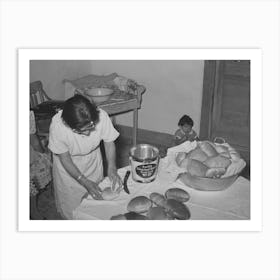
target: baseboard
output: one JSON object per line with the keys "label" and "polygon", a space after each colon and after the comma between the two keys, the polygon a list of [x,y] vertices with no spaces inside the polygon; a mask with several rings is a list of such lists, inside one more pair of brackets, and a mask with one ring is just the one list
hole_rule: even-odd
{"label": "baseboard", "polygon": [[[153,131],[139,128],[137,134],[137,142],[138,144],[143,143],[153,144],[165,146],[167,147],[172,146],[173,137],[171,134]],[[122,137],[128,139],[132,139],[132,127],[121,125],[116,125],[115,127],[119,132],[121,136]]]}

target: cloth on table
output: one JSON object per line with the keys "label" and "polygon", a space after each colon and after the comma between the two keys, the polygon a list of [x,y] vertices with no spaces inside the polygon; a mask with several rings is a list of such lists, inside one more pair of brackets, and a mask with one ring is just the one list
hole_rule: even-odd
{"label": "cloth on table", "polygon": [[178,175],[187,171],[185,169],[178,166],[175,160],[178,153],[181,152],[185,152],[187,153],[196,148],[198,142],[194,141],[187,141],[181,144],[167,149],[167,153],[166,157],[162,159],[162,164],[163,164],[166,171],[172,177],[174,182],[178,177]]}
{"label": "cloth on table", "polygon": [[[100,201],[92,199],[89,195],[86,199],[82,200],[81,204],[73,211],[74,219],[102,219],[107,220],[111,218],[111,216],[119,214],[123,214],[127,212],[127,203],[132,199],[137,196],[143,195],[148,197],[152,192],[157,191],[161,192],[165,189],[172,185],[174,179],[168,175],[165,171],[164,173],[164,168],[161,168],[161,161],[160,161],[157,175],[156,180],[150,183],[138,183],[133,180],[131,174],[129,177],[127,183],[130,193],[128,194],[122,190],[120,194],[116,199],[110,201],[100,200]],[[110,180],[106,177],[99,185],[102,190],[111,185]],[[131,171],[131,167],[127,166],[118,170],[118,174],[119,174],[121,178],[124,178],[126,171],[129,170]]]}
{"label": "cloth on table", "polygon": [[[115,215],[127,213],[127,205],[130,200],[137,196],[143,195],[147,197],[153,192],[157,192],[161,194],[165,193],[167,189],[176,187],[183,189],[190,194],[190,199],[186,204],[190,210],[191,214],[191,219],[198,220],[244,220],[250,218],[250,183],[247,179],[240,177],[227,189],[222,191],[208,192],[199,191],[191,188],[185,185],[178,180],[174,181],[174,176],[171,172],[166,172],[166,162],[161,158],[159,165],[159,170],[155,181],[148,183],[139,183],[134,181],[130,175],[127,183],[130,193],[121,192],[119,197],[111,201],[100,201],[94,200],[90,197],[83,199],[80,205],[73,212],[74,219],[81,220],[108,220]],[[106,178],[98,185],[103,189],[110,186],[110,181]],[[118,170],[120,177],[124,178],[126,171],[132,169],[128,166]]]}
{"label": "cloth on table", "polygon": [[173,185],[173,187],[181,188],[187,191],[190,195],[190,200],[186,204],[189,208],[191,212],[191,219],[196,220],[204,219],[211,220],[246,220],[250,219],[250,181],[243,177],[239,176],[235,182],[228,188],[224,190],[220,191],[200,191],[187,186],[178,179]]}
{"label": "cloth on table", "polygon": [[102,87],[107,86],[105,87],[110,87],[114,86],[114,80],[117,76],[117,73],[113,73],[109,75],[88,75],[78,79],[74,80],[72,80],[64,79],[63,82],[69,82],[78,89],[84,89],[94,87]]}

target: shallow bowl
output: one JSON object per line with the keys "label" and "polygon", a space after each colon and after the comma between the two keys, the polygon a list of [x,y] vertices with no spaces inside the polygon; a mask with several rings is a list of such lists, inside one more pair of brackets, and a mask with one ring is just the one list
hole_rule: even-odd
{"label": "shallow bowl", "polygon": [[91,89],[87,89],[85,93],[94,103],[101,103],[108,100],[111,96],[113,93],[113,89],[105,88],[89,88]]}
{"label": "shallow bowl", "polygon": [[186,185],[197,190],[204,191],[219,191],[224,190],[231,186],[235,181],[238,178],[239,174],[236,174],[229,177],[219,178],[208,178],[195,176],[188,173],[182,173],[179,178]]}

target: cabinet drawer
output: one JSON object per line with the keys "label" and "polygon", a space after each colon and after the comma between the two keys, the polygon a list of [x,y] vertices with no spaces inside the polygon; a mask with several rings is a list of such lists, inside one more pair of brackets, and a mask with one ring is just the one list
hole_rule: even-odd
{"label": "cabinet drawer", "polygon": [[224,63],[224,74],[226,75],[230,75],[244,77],[249,78],[250,76],[250,61],[248,60],[226,60]]}

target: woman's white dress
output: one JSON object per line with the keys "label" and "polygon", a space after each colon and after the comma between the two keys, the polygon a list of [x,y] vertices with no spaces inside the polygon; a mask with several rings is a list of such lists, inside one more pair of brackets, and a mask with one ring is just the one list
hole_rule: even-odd
{"label": "woman's white dress", "polygon": [[87,136],[75,133],[69,127],[64,124],[61,117],[62,111],[59,111],[53,118],[50,127],[49,148],[53,153],[53,177],[55,193],[56,203],[59,212],[67,219],[73,219],[73,210],[78,207],[83,197],[87,193],[86,189],[75,180],[63,167],[57,154],[69,152],[74,163],[82,173],[89,179],[98,183],[103,179],[103,166],[101,153],[99,145],[101,140],[105,142],[112,142],[120,135],[115,129],[107,113],[104,110],[100,109],[99,122],[89,136]]}

